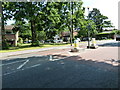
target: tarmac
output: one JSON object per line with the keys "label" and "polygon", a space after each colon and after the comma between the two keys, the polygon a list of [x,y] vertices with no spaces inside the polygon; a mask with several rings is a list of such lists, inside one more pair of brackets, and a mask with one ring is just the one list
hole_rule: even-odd
{"label": "tarmac", "polygon": [[[29,59],[30,60],[25,66],[23,62],[24,67],[22,68],[23,70],[13,73],[6,75],[6,71],[4,69],[3,71],[5,75],[3,79],[3,87],[18,87],[16,88],[22,87],[27,88],[25,87],[30,87],[35,88],[33,87],[52,88],[67,88],[65,87],[74,88],[104,88],[102,87],[109,88],[116,88],[119,86],[118,83],[119,74],[118,71],[118,63],[119,65],[118,59],[119,61],[118,54],[118,43],[116,42],[112,43],[108,42],[103,44],[96,49],[86,49],[86,47],[87,43],[81,44],[83,45],[79,48],[79,52],[70,52],[71,48],[74,48],[70,46],[63,46],[38,49],[21,51],[8,53],[4,53],[3,62],[13,63],[13,65],[9,64],[8,65],[2,68],[7,68],[10,73],[10,68],[11,70],[17,66],[17,67],[21,68],[21,63],[23,59],[27,60]],[[16,59],[11,59],[11,58],[15,58]],[[18,62],[20,63],[15,63]],[[14,83],[9,83],[12,82]]]}

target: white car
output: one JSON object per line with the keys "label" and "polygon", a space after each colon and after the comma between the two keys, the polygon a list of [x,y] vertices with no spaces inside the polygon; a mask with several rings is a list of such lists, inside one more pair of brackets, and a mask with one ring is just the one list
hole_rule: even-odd
{"label": "white car", "polygon": [[61,39],[59,40],[53,40],[55,44],[56,43],[62,43],[64,41]]}

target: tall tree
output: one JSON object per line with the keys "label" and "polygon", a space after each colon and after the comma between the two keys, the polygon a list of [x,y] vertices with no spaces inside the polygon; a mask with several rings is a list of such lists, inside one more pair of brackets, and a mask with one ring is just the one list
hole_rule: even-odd
{"label": "tall tree", "polygon": [[7,10],[6,8],[9,3],[10,2],[0,2],[1,10],[1,22],[2,20],[1,24],[1,28],[2,40],[2,49],[8,49],[9,47],[6,40],[5,35],[5,26],[4,28],[6,21],[7,20],[11,18],[11,16],[9,12],[10,11],[6,11],[9,13],[3,12]]}
{"label": "tall tree", "polygon": [[89,16],[89,19],[94,21],[96,25],[96,30],[97,28],[98,32],[102,32],[104,27],[112,27],[111,22],[111,21],[106,20],[109,18],[106,16],[102,15],[100,11],[96,8],[93,8],[92,12],[91,10],[90,12],[88,18]]}
{"label": "tall tree", "polygon": [[71,36],[70,41],[72,46],[72,40],[74,37],[73,36],[73,32],[74,30],[79,28],[79,24],[80,24],[82,19],[84,16],[84,12],[82,8],[82,6],[83,2],[81,0],[78,2],[68,2],[63,4],[65,4],[63,10],[64,11],[63,14],[64,15],[63,18],[63,23],[64,21],[63,25],[66,25],[64,26],[68,28],[70,32],[70,38]]}
{"label": "tall tree", "polygon": [[58,5],[59,7],[59,3],[55,2],[47,2],[42,10],[42,11],[44,14],[43,13],[44,17],[43,15],[44,27],[44,31],[45,31],[48,38],[50,39],[54,38],[52,37],[56,35],[54,34],[59,34],[57,32],[59,31],[59,27],[60,19],[61,18],[59,12],[58,7],[59,9]]}
{"label": "tall tree", "polygon": [[32,44],[33,46],[35,42],[36,44],[37,39],[36,26],[37,17],[40,11],[40,6],[39,2],[9,2],[9,4],[5,7],[7,8],[6,12],[9,11],[12,15],[14,20],[19,21],[23,21],[28,20],[26,21],[30,22],[30,25],[32,33]]}

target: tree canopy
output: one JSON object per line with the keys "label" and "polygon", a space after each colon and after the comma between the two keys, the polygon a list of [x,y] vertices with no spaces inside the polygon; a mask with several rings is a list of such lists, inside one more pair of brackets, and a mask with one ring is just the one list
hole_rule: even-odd
{"label": "tree canopy", "polygon": [[[2,3],[3,11],[3,15],[2,19],[4,24],[3,25],[5,24],[6,20],[11,19],[15,20],[15,24],[14,25],[18,26],[20,30],[20,36],[23,37],[23,36],[26,37],[30,38],[31,36],[32,41],[32,45],[36,45],[36,41],[41,40],[37,38],[44,37],[44,39],[52,39],[56,34],[60,35],[61,33],[62,32],[67,30],[72,33],[70,35],[71,39],[71,44],[72,42],[73,37],[74,39],[73,32],[75,30],[79,33],[79,37],[84,37],[88,35],[88,31],[91,33],[89,33],[91,37],[95,35],[96,33],[101,32],[102,32],[104,27],[111,27],[111,21],[107,20],[109,18],[106,16],[102,15],[98,9],[97,8],[93,8],[92,12],[91,10],[90,12],[87,19],[85,17],[84,12],[85,14],[85,10],[82,6],[83,2],[80,0],[79,1],[79,2],[39,2],[4,2]],[[3,34],[2,34],[3,36],[5,35]],[[3,31],[4,33],[4,28]]]}

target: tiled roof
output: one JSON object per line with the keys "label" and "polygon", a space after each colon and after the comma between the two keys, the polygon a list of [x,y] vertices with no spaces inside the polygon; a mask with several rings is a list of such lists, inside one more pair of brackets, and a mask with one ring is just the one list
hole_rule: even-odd
{"label": "tiled roof", "polygon": [[5,25],[5,30],[11,30],[15,27],[12,25],[7,25],[6,27]]}

